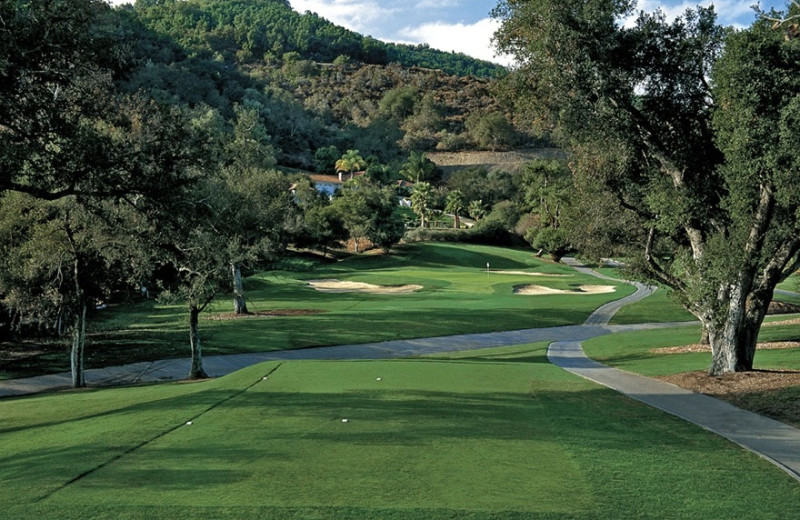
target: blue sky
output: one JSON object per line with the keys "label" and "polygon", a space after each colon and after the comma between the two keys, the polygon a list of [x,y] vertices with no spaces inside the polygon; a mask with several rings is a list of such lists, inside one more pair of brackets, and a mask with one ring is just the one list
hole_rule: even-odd
{"label": "blue sky", "polygon": [[[485,60],[508,63],[508,58],[498,57],[491,45],[491,38],[497,27],[496,21],[491,19],[490,12],[497,5],[497,0],[290,0],[292,7],[299,12],[311,11],[338,24],[363,34],[387,41],[419,44],[424,43],[441,50],[461,52]],[[766,11],[773,7],[781,9],[786,5],[785,0],[717,0],[699,2],[703,5],[715,4],[721,24],[747,26],[756,18],[751,5],[758,4]],[[638,0],[638,8],[649,12],[660,8],[672,18],[698,3],[691,1],[674,1]]]}

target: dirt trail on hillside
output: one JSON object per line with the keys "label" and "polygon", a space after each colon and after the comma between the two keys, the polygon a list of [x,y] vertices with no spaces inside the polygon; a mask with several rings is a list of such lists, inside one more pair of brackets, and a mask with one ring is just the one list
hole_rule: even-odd
{"label": "dirt trail on hillside", "polygon": [[446,175],[460,169],[479,166],[491,170],[504,170],[514,173],[519,172],[524,164],[535,159],[562,159],[566,156],[562,150],[555,148],[540,148],[501,152],[481,151],[449,152],[427,152],[426,156],[444,171]]}

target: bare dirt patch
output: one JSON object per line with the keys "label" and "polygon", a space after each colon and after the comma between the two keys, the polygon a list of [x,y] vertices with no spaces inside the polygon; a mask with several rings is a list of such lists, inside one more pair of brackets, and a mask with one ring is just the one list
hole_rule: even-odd
{"label": "bare dirt patch", "polygon": [[786,423],[800,428],[800,371],[792,370],[759,370],[757,371],[729,374],[715,378],[702,371],[683,373],[657,378],[683,388],[722,399],[736,406]]}
{"label": "bare dirt patch", "polygon": [[277,310],[272,310],[252,312],[245,314],[226,313],[208,316],[206,319],[214,321],[222,321],[255,318],[267,318],[293,316],[303,316],[323,313],[325,311],[312,309],[275,309]]}
{"label": "bare dirt patch", "polygon": [[27,349],[23,349],[22,347],[9,344],[0,344],[0,362],[11,362],[30,358],[34,358],[47,353],[45,350],[35,348]]}
{"label": "bare dirt patch", "polygon": [[582,285],[570,290],[556,289],[539,285],[518,285],[513,288],[514,294],[529,295],[542,295],[565,294],[581,295],[610,293],[615,291],[615,287],[608,285]]}
{"label": "bare dirt patch", "polygon": [[360,282],[352,282],[333,279],[322,279],[320,280],[309,280],[308,284],[317,291],[333,293],[347,293],[351,292],[377,294],[408,294],[422,289],[424,286],[412,284],[392,286],[378,285]]}
{"label": "bare dirt patch", "polygon": [[[687,345],[652,349],[649,351],[656,354],[670,354],[693,353],[701,353],[705,352],[710,353],[711,351],[710,345],[706,344],[691,344]],[[800,348],[800,342],[792,341],[786,341],[780,342],[757,343],[757,350],[768,350],[785,349]]]}
{"label": "bare dirt patch", "polygon": [[425,153],[429,158],[448,175],[455,171],[469,167],[483,167],[490,171],[497,170],[504,170],[513,173],[521,171],[523,165],[535,159],[560,159],[564,157],[564,152],[558,149],[550,148],[541,148],[537,149],[531,149],[500,152],[481,151],[449,152],[440,151]]}
{"label": "bare dirt patch", "polygon": [[769,305],[767,314],[771,315],[799,313],[800,311],[800,306],[790,303],[776,301],[772,300]]}
{"label": "bare dirt patch", "polygon": [[800,318],[793,318],[791,319],[782,320],[778,321],[766,322],[761,326],[766,327],[770,326],[791,325],[796,325],[800,324]]}

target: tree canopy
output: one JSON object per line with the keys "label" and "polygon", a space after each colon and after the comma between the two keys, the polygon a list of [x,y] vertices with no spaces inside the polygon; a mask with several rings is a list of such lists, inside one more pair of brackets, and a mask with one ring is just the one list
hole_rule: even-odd
{"label": "tree canopy", "polygon": [[787,151],[797,138],[799,126],[793,125],[798,96],[798,44],[762,20],[749,29],[736,32],[718,26],[713,8],[697,8],[669,23],[661,12],[640,14],[633,25],[623,27],[619,20],[633,13],[634,2],[613,0],[569,1],[534,0],[526,3],[502,1],[495,13],[504,23],[498,37],[503,49],[515,53],[521,65],[506,85],[517,106],[542,125],[552,128],[573,154],[573,174],[614,195],[612,210],[634,215],[637,223],[631,230],[637,249],[635,266],[640,276],[671,287],[688,310],[700,319],[712,345],[711,374],[752,369],[757,334],[777,283],[797,268],[800,237],[796,216],[800,199],[787,179],[797,175],[798,163]]}

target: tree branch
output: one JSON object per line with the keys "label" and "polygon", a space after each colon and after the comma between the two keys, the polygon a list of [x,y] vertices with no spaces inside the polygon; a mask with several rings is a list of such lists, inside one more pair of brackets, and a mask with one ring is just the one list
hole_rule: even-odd
{"label": "tree branch", "polygon": [[762,182],[760,186],[760,196],[753,223],[745,247],[745,252],[748,258],[758,257],[760,254],[765,242],[767,231],[770,227],[774,210],[775,203],[773,187],[770,183]]}
{"label": "tree branch", "polygon": [[680,291],[685,291],[686,287],[684,283],[664,270],[654,257],[652,251],[656,232],[654,227],[651,227],[649,231],[646,245],[644,255],[646,261],[651,270],[658,280],[673,289]]}

